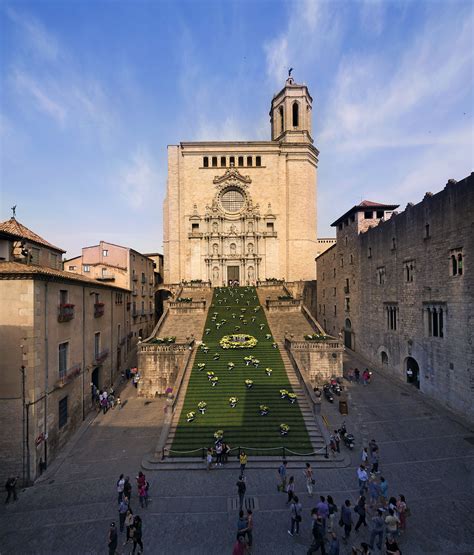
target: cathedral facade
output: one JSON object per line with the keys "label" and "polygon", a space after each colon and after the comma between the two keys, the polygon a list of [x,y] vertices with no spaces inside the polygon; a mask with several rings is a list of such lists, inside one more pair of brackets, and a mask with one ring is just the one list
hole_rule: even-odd
{"label": "cathedral facade", "polygon": [[164,282],[170,284],[184,281],[201,280],[219,286],[233,282],[248,285],[274,278],[289,281],[307,281],[315,279],[314,259],[318,248],[316,230],[316,179],[318,151],[313,145],[312,130],[312,99],[306,86],[297,84],[289,76],[284,87],[272,100],[270,113],[271,141],[219,142],[185,142],[168,147],[168,171],[167,192],[164,204]]}

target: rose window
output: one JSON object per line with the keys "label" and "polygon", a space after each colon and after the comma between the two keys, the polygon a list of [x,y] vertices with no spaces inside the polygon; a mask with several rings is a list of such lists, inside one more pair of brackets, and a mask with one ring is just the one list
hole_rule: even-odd
{"label": "rose window", "polygon": [[220,201],[222,207],[226,212],[231,213],[236,213],[240,211],[244,205],[245,201],[244,195],[237,189],[229,189],[224,192],[221,196]]}

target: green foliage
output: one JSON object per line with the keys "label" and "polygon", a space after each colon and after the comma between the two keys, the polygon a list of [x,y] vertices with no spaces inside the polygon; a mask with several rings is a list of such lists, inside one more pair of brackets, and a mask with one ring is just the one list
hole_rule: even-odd
{"label": "green foliage", "polygon": [[[264,312],[260,307],[255,288],[251,287],[215,288],[212,304],[214,310],[209,312],[205,327],[211,330],[205,337],[207,349],[198,349],[192,371],[181,415],[172,446],[172,450],[185,451],[214,445],[214,431],[224,430],[224,438],[232,447],[243,446],[262,450],[248,453],[252,455],[273,454],[262,449],[283,446],[299,452],[310,452],[312,448],[298,403],[291,404],[287,398],[281,399],[280,390],[292,391],[278,348],[274,347],[273,339],[267,339],[268,325]],[[242,350],[224,350],[219,344],[222,336],[232,334],[237,317],[233,320],[232,315],[241,312],[251,313],[255,319],[242,326],[242,332],[254,336],[259,342],[251,349],[252,357],[262,362],[258,367],[251,363],[247,366],[244,359],[249,351]],[[186,422],[186,413],[198,410],[199,401],[207,402],[205,415],[198,413],[192,422]],[[205,364],[206,371],[213,372],[219,379],[217,386],[212,387],[206,372],[199,371],[199,364]],[[280,423],[288,425],[290,430],[286,436],[280,435]],[[239,398],[235,408],[231,408],[229,402],[230,396]],[[260,414],[261,404],[269,409],[264,419]],[[249,389],[244,381],[250,379],[254,385]],[[215,352],[220,353],[220,360],[212,360]],[[231,361],[235,365],[229,373],[228,366]],[[216,322],[221,323],[220,329],[216,329]],[[270,367],[272,371],[269,377],[266,372]]]}

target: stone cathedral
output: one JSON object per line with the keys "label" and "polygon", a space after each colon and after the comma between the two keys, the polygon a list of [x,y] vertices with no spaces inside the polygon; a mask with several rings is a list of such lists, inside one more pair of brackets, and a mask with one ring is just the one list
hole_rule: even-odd
{"label": "stone cathedral", "polygon": [[221,286],[233,282],[248,285],[274,278],[289,281],[307,281],[315,279],[315,258],[317,250],[316,203],[316,173],[319,152],[312,143],[312,100],[306,85],[297,84],[290,75],[281,91],[273,97],[270,111],[271,141],[212,142],[185,142],[168,147],[168,169],[167,192],[164,205],[164,281],[169,284],[195,280],[211,282],[212,286]]}

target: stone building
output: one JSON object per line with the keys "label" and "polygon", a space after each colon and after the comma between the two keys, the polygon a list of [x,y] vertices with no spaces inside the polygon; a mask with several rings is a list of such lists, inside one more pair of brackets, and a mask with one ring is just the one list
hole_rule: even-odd
{"label": "stone building", "polygon": [[104,283],[114,284],[122,288],[131,289],[131,312],[132,322],[131,327],[135,341],[140,337],[144,338],[150,336],[155,323],[155,270],[154,261],[147,256],[129,248],[102,241],[97,245],[83,248],[81,256],[64,261],[64,267],[66,271],[83,275]]}
{"label": "stone building", "polygon": [[469,266],[474,254],[473,216],[474,212],[474,173],[460,181],[450,180],[442,191],[436,194],[427,193],[423,201],[415,205],[410,203],[402,213],[393,212],[398,206],[365,201],[351,209],[333,223],[337,230],[337,243],[317,258],[317,318],[329,334],[343,334],[346,346],[365,356],[373,364],[412,384],[428,395],[451,408],[474,418],[474,371],[472,365],[474,357],[474,274]]}
{"label": "stone building", "polygon": [[288,281],[315,280],[314,258],[317,252],[316,217],[316,177],[318,150],[313,146],[312,129],[312,99],[306,86],[298,84],[289,76],[283,89],[272,99],[270,113],[271,141],[219,142],[185,142],[168,147],[168,173],[167,192],[164,204],[164,280],[167,284],[200,280],[219,286],[235,280],[242,284],[251,284],[271,278],[284,279]]}
{"label": "stone building", "polygon": [[[53,246],[18,222],[0,222],[0,307],[0,421],[3,432],[0,441],[1,464],[0,479],[5,482],[7,475],[21,475],[27,483],[36,477],[44,466],[52,461],[65,443],[77,429],[91,408],[91,381],[99,388],[109,387],[129,363],[132,345],[131,341],[130,290],[62,270],[57,267],[63,250]],[[40,252],[31,253],[33,248]]]}

